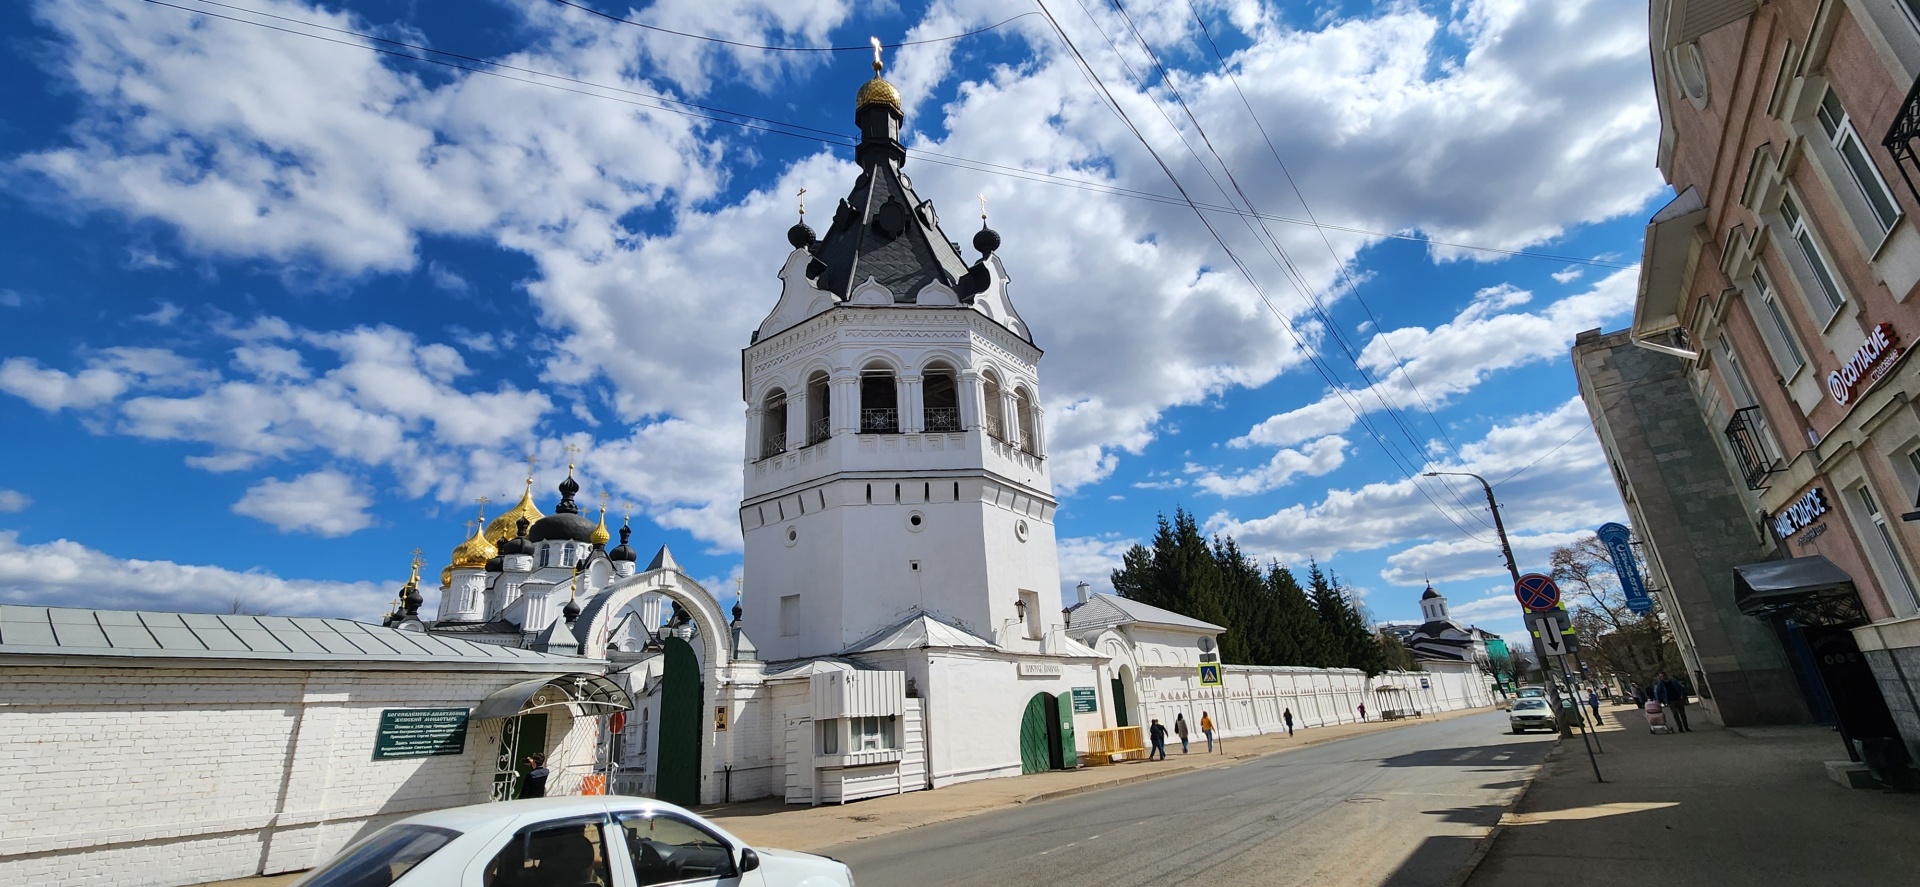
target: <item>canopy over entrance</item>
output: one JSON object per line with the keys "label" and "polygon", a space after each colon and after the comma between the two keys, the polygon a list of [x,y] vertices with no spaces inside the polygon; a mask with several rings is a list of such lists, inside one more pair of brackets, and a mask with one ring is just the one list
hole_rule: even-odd
{"label": "canopy over entrance", "polygon": [[1830,610],[1838,603],[1841,609],[1858,608],[1854,582],[1847,573],[1824,556],[1813,555],[1738,566],[1734,567],[1734,599],[1739,611],[1750,616],[1796,615],[1802,612]]}
{"label": "canopy over entrance", "polygon": [[[515,684],[492,693],[476,707],[470,717],[474,720],[510,717],[533,711],[558,707],[570,703],[581,706],[588,715],[602,715],[632,710],[634,705],[629,695],[616,683],[605,676],[586,673],[571,673],[548,678],[540,678]],[[527,703],[549,686],[559,691],[559,699],[527,708]]]}

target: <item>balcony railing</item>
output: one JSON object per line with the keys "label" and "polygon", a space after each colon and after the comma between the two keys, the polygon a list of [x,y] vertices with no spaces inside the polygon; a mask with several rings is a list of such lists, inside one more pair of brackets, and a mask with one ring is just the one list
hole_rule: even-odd
{"label": "balcony railing", "polygon": [[942,432],[956,432],[961,431],[959,409],[956,407],[927,407],[924,412],[926,431],[935,433]]}
{"label": "balcony railing", "polygon": [[1757,406],[1749,406],[1735,411],[1724,432],[1745,481],[1750,489],[1757,490],[1764,488],[1764,479],[1774,471],[1764,443],[1763,421]]}
{"label": "balcony railing", "polygon": [[809,426],[807,445],[812,446],[830,438],[832,434],[831,416],[823,416],[812,420]]}
{"label": "balcony railing", "polygon": [[1882,142],[1893,158],[1903,180],[1916,200],[1920,200],[1920,188],[1916,188],[1912,174],[1920,172],[1920,156],[1916,155],[1915,141],[1920,138],[1920,79],[1916,79],[1903,101],[1897,114]]}
{"label": "balcony railing", "polygon": [[985,420],[984,425],[989,436],[995,439],[1005,441],[1006,439],[1004,422],[1001,417],[989,415]]}
{"label": "balcony railing", "polygon": [[764,436],[761,451],[760,458],[764,459],[779,455],[786,451],[786,435],[783,429],[782,431],[770,433]]}
{"label": "balcony railing", "polygon": [[870,433],[893,434],[899,433],[898,411],[893,408],[863,408],[861,412],[861,433]]}

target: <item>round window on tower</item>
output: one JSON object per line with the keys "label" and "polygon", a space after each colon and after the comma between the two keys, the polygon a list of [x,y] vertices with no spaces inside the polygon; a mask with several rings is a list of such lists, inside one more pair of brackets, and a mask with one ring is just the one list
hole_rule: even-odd
{"label": "round window on tower", "polygon": [[1023,520],[1016,520],[1014,527],[1014,534],[1017,540],[1023,542],[1027,541],[1029,536],[1029,528],[1027,522]]}
{"label": "round window on tower", "polygon": [[920,511],[915,511],[910,513],[907,519],[907,527],[912,532],[919,532],[924,528],[926,521],[924,516]]}
{"label": "round window on tower", "polygon": [[792,547],[797,543],[798,537],[797,528],[790,526],[785,529],[784,536],[785,543],[788,547]]}

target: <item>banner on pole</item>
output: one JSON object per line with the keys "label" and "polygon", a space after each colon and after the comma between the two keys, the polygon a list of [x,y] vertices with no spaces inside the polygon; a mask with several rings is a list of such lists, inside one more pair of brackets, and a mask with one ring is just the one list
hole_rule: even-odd
{"label": "banner on pole", "polygon": [[1597,537],[1607,548],[1630,610],[1638,614],[1645,614],[1652,611],[1653,603],[1647,591],[1634,553],[1631,546],[1631,531],[1620,523],[1608,523],[1601,526],[1596,532]]}

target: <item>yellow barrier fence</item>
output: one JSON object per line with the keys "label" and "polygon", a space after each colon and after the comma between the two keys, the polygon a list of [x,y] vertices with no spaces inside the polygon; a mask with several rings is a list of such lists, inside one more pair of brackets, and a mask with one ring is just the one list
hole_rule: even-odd
{"label": "yellow barrier fence", "polygon": [[1085,732],[1085,763],[1089,765],[1103,765],[1121,761],[1144,760],[1148,754],[1142,726],[1090,730]]}

